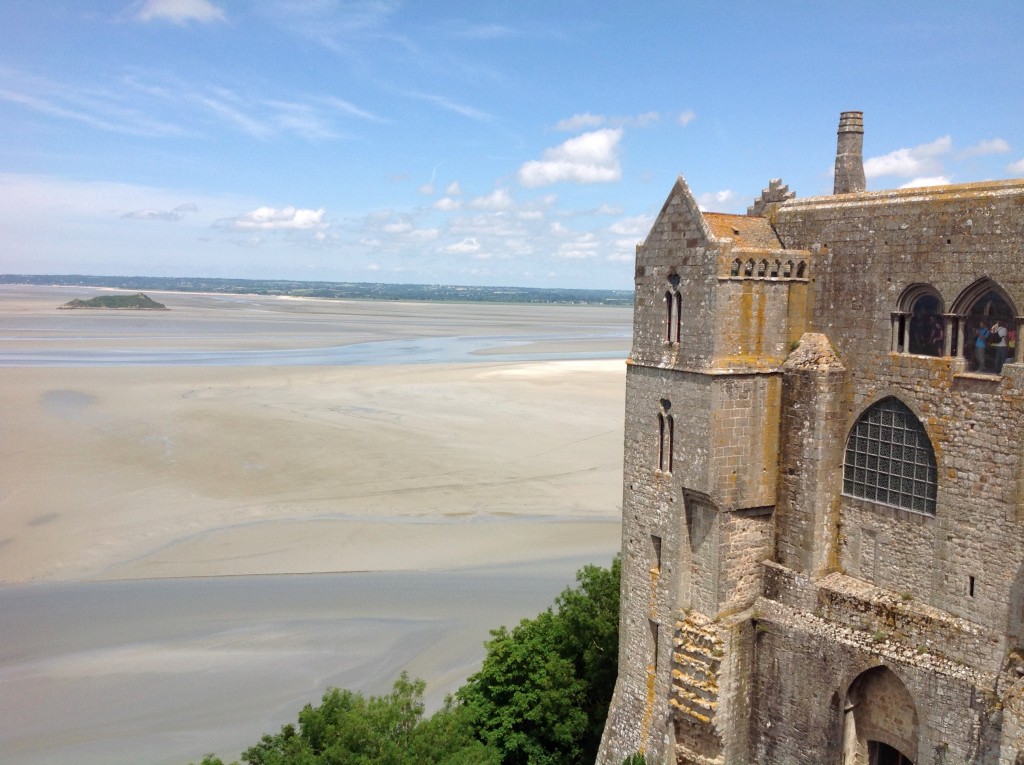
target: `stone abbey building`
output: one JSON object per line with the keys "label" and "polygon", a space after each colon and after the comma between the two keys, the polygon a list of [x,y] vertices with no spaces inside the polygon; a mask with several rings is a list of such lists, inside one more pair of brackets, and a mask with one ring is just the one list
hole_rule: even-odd
{"label": "stone abbey building", "polygon": [[803,765],[1024,764],[1024,428],[1024,370],[1016,347],[1024,322],[1024,180],[866,192],[862,156],[862,113],[846,112],[840,119],[834,195],[799,199],[774,180],[745,215],[703,213],[680,177],[636,256],[634,337],[627,377],[619,677],[599,756],[600,765],[617,765],[637,751],[653,763]]}

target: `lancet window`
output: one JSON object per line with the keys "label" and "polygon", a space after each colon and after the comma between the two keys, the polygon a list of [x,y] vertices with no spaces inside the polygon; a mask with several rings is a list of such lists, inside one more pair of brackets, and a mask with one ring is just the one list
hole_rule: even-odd
{"label": "lancet window", "polygon": [[665,316],[665,342],[672,344],[679,344],[681,325],[681,308],[682,298],[678,289],[679,277],[673,274],[669,278],[669,286],[664,296]]}
{"label": "lancet window", "polygon": [[668,413],[672,404],[666,400],[661,401],[661,410],[658,414],[658,470],[668,473],[672,472],[673,462],[674,438],[674,417]]}

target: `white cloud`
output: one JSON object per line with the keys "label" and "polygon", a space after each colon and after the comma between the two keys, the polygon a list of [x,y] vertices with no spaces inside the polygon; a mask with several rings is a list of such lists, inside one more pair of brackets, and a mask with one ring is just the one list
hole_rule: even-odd
{"label": "white cloud", "polygon": [[686,126],[696,118],[696,113],[692,110],[686,110],[678,115],[677,119],[677,123],[682,126]]}
{"label": "white cloud", "polygon": [[448,212],[458,210],[463,206],[460,200],[453,199],[449,196],[446,196],[433,203],[432,208],[436,210]]}
{"label": "white cloud", "polygon": [[1011,173],[1024,175],[1024,157],[1022,159],[1012,163],[1007,166],[1007,171]]}
{"label": "white cloud", "polygon": [[941,172],[941,164],[940,157],[949,153],[952,147],[951,136],[944,136],[932,142],[911,148],[902,148],[881,156],[867,159],[864,164],[865,177],[870,178],[891,175],[908,178]]}
{"label": "white cloud", "polygon": [[951,183],[951,177],[940,175],[938,176],[917,177],[906,183],[902,184],[899,188],[903,189],[932,186],[947,185]]}
{"label": "white cloud", "polygon": [[984,140],[973,146],[969,147],[962,152],[962,157],[966,158],[985,155],[1003,153],[1009,153],[1011,148],[1007,141],[1001,138]]}
{"label": "white cloud", "polygon": [[520,167],[518,177],[521,184],[528,187],[537,187],[561,182],[596,183],[618,181],[621,177],[621,168],[618,157],[618,148],[623,132],[621,128],[606,128],[582,134],[544,152],[544,159],[529,161]]}
{"label": "white cloud", "polygon": [[481,248],[481,246],[476,238],[466,238],[459,242],[445,247],[443,251],[456,254],[476,254]]}
{"label": "white cloud", "polygon": [[597,255],[600,247],[600,243],[594,234],[588,232],[560,245],[557,252],[557,256],[564,259],[577,260],[593,258]]}
{"label": "white cloud", "polygon": [[621,206],[604,203],[596,210],[596,214],[601,215],[607,215],[611,216],[620,215],[623,211]]}
{"label": "white cloud", "polygon": [[167,20],[180,25],[195,21],[206,23],[216,21],[225,21],[226,17],[223,10],[207,0],[146,0],[135,14],[138,19],[146,22],[154,20]]}
{"label": "white cloud", "polygon": [[612,233],[621,236],[628,236],[635,235],[644,236],[650,229],[654,219],[647,215],[638,215],[624,218],[611,225],[608,230]]}
{"label": "white cloud", "polygon": [[457,181],[452,181],[446,189],[446,194],[451,197],[452,196],[458,196],[462,194],[462,191],[460,185]]}
{"label": "white cloud", "polygon": [[581,114],[575,114],[571,118],[560,120],[555,126],[556,130],[564,132],[576,132],[583,129],[599,127],[607,122],[607,118],[602,115],[595,115],[588,112]]}
{"label": "white cloud", "polygon": [[476,209],[493,210],[506,210],[514,207],[514,201],[508,192],[503,189],[497,189],[489,195],[478,197],[470,201],[469,206]]}
{"label": "white cloud", "polygon": [[433,183],[427,183],[420,186],[418,190],[420,194],[426,196],[432,196],[435,192],[435,188]]}
{"label": "white cloud", "polygon": [[296,208],[291,206],[279,209],[267,207],[262,207],[228,221],[228,225],[233,228],[245,230],[305,230],[326,228],[330,225],[323,221],[325,210],[321,208],[317,210]]}
{"label": "white cloud", "polygon": [[714,192],[708,192],[698,195],[696,199],[699,207],[703,211],[713,211],[729,205],[736,197],[735,192],[731,190],[721,190]]}

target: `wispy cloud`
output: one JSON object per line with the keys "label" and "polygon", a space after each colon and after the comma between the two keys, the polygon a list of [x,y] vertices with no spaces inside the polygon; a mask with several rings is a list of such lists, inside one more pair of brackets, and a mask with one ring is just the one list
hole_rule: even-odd
{"label": "wispy cloud", "polygon": [[619,236],[641,236],[646,235],[653,223],[654,219],[647,214],[640,215],[623,218],[611,225],[608,229],[610,232]]}
{"label": "wispy cloud", "polygon": [[348,101],[332,96],[324,98],[325,103],[337,110],[349,115],[373,122],[384,123],[388,122],[388,120],[355,105]]}
{"label": "wispy cloud", "polygon": [[433,104],[444,109],[476,121],[485,122],[492,121],[494,116],[484,111],[468,105],[460,103],[441,95],[419,92],[403,91],[403,95],[413,99]]}
{"label": "wispy cloud", "polygon": [[697,195],[696,199],[699,208],[703,211],[711,211],[720,210],[728,206],[736,199],[736,195],[734,191],[726,189],[712,192],[707,192]]}
{"label": "wispy cloud", "polygon": [[278,131],[293,134],[310,141],[314,141],[338,139],[342,136],[318,111],[312,104],[298,102],[276,101],[265,101],[264,103],[271,111],[271,118]]}
{"label": "wispy cloud", "polygon": [[153,137],[177,137],[203,135],[209,131],[212,119],[218,124],[260,140],[282,135],[292,135],[311,142],[342,139],[347,132],[338,125],[343,115],[379,123],[387,120],[333,96],[318,96],[275,98],[262,93],[254,95],[233,90],[218,84],[187,82],[171,76],[137,70],[124,74],[108,85],[85,82],[72,85],[0,66],[0,100],[36,112],[111,133]]}
{"label": "wispy cloud", "polygon": [[125,219],[170,221],[173,222],[181,220],[185,217],[185,213],[198,211],[198,207],[193,203],[187,203],[178,206],[170,210],[160,210],[150,209],[136,210],[125,213],[120,217]]}
{"label": "wispy cloud", "polygon": [[608,116],[587,112],[580,114],[576,114],[569,118],[563,119],[555,124],[555,129],[562,132],[576,132],[580,130],[605,126],[614,127],[635,127],[640,128],[661,122],[663,118],[662,113],[655,111],[648,111],[637,115],[621,116]]}
{"label": "wispy cloud", "polygon": [[588,112],[581,114],[576,114],[569,118],[561,120],[554,126],[556,130],[564,132],[576,132],[583,129],[600,127],[606,124],[607,118],[602,115],[597,115]]}
{"label": "wispy cloud", "polygon": [[692,110],[687,110],[682,112],[677,116],[676,121],[680,126],[686,126],[696,118],[696,113]]}
{"label": "wispy cloud", "polygon": [[207,23],[227,20],[223,10],[208,0],[146,0],[135,6],[134,17],[143,22],[157,21],[168,21],[180,25],[184,25],[192,21]]}
{"label": "wispy cloud", "polygon": [[602,183],[618,181],[621,177],[621,168],[618,155],[619,143],[623,134],[622,128],[607,128],[584,133],[557,146],[545,150],[542,160],[532,160],[522,165],[518,172],[518,179],[523,186],[536,187],[562,182],[585,183]]}
{"label": "wispy cloud", "polygon": [[1020,174],[1024,175],[1024,158],[1019,160],[1008,165],[1006,169],[1010,173],[1016,174]]}
{"label": "wispy cloud", "polygon": [[42,114],[79,123],[99,130],[121,134],[156,137],[181,135],[186,132],[179,125],[147,115],[131,102],[123,91],[89,84],[69,85],[5,67],[0,67],[0,101],[5,101]]}
{"label": "wispy cloud", "polygon": [[455,38],[482,41],[491,41],[501,39],[506,39],[517,36],[519,32],[516,28],[501,24],[493,23],[477,23],[464,20],[453,20],[445,23],[444,31],[447,36]]}
{"label": "wispy cloud", "polygon": [[944,136],[929,143],[910,148],[901,148],[884,155],[867,159],[864,164],[865,177],[873,178],[891,175],[910,178],[934,176],[942,171],[941,157],[948,154],[953,146],[951,136]]}
{"label": "wispy cloud", "polygon": [[984,140],[973,146],[967,148],[962,151],[960,157],[967,158],[1004,153],[1009,153],[1011,148],[1008,142],[1001,138],[993,138],[995,139]]}

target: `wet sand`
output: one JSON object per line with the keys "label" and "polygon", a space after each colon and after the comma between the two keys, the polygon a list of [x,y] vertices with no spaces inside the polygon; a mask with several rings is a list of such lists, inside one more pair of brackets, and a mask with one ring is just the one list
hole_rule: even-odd
{"label": "wet sand", "polygon": [[[324,668],[303,675],[304,658],[293,662],[305,702],[319,698],[324,682],[381,692],[404,667],[427,679],[435,702],[473,670],[489,628],[537,613],[586,560],[606,564],[619,545],[623,387],[630,318],[628,309],[525,305],[376,303],[151,293],[170,313],[55,311],[56,305],[100,291],[2,286],[0,292],[0,579],[0,597],[17,597],[40,610],[18,634],[42,646],[55,645],[47,657],[3,654],[0,669],[0,751],[18,751],[16,762],[185,762],[213,749],[222,755],[289,720],[301,705],[293,687],[275,701],[241,707],[217,732],[173,723],[172,707],[194,721],[231,702],[217,690],[197,700],[177,677],[214,669],[225,655],[188,609],[195,577],[231,577],[243,601],[282,578],[311,593],[373,589],[380,577],[399,577],[372,618],[334,594],[329,617],[239,611],[224,619],[279,656],[304,656],[303,640],[321,640]],[[159,656],[177,651],[181,673],[154,672],[160,661],[128,661],[138,641],[118,639],[118,622],[80,612],[72,634],[101,634],[107,663],[89,664],[82,703],[67,709],[67,671],[51,672],[99,648],[47,642],[45,589],[131,600],[150,578],[166,578],[168,589],[148,592],[155,609],[137,609],[140,630],[158,629],[162,599],[184,635],[167,638]],[[89,731],[55,749],[34,749],[19,697],[33,699],[35,712],[52,720],[69,713],[67,730]],[[243,675],[262,689],[249,696],[263,700],[290,670],[266,671],[268,656],[257,650]],[[430,577],[454,577],[419,594],[414,608],[403,594]],[[134,702],[128,720],[117,689],[153,688]],[[458,600],[446,596],[474,584],[492,590]],[[273,631],[280,621],[308,621],[310,630]],[[189,645],[211,639],[196,655],[197,667],[188,666]],[[136,754],[117,757],[119,742]],[[354,661],[365,671],[345,674]]]}

